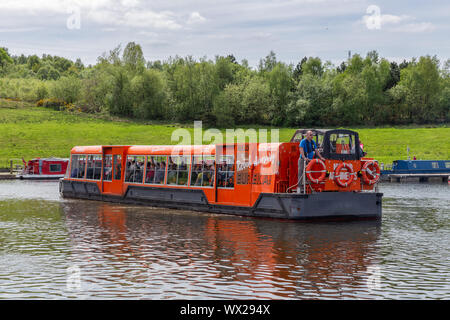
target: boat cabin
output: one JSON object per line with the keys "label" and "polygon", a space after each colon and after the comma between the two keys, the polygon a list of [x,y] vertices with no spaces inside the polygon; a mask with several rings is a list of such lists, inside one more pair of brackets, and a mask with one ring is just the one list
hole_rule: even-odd
{"label": "boat cabin", "polygon": [[36,158],[26,162],[24,161],[25,166],[22,172],[18,176],[19,178],[24,179],[57,179],[63,177],[66,172],[68,167],[69,159],[55,158]]}

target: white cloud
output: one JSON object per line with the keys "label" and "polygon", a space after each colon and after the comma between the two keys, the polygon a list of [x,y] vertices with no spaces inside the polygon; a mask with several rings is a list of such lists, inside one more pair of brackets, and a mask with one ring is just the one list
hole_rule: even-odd
{"label": "white cloud", "polygon": [[151,27],[159,29],[168,29],[173,30],[180,29],[181,25],[177,23],[175,18],[172,12],[159,12],[159,13],[151,11],[132,11],[124,13],[123,19],[119,19],[117,22],[126,26],[142,28]]}
{"label": "white cloud", "polygon": [[435,30],[436,28],[432,23],[424,22],[420,23],[411,23],[407,24],[394,28],[392,28],[392,31],[399,32],[417,33],[428,32]]}
{"label": "white cloud", "polygon": [[415,17],[407,15],[403,15],[381,14],[378,12],[373,11],[371,15],[364,15],[359,22],[365,25],[369,29],[383,29],[388,31],[401,32],[411,32],[415,33],[431,31],[435,29],[435,27],[432,23],[426,22],[413,22],[417,19]]}
{"label": "white cloud", "polygon": [[189,17],[187,24],[195,24],[205,22],[206,20],[207,19],[202,16],[201,16],[199,12],[192,12]]}

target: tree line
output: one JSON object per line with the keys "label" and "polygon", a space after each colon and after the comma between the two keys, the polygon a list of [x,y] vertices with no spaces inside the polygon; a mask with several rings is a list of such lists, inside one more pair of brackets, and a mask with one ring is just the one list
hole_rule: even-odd
{"label": "tree line", "polygon": [[121,45],[99,57],[95,65],[85,66],[79,58],[75,61],[51,55],[14,56],[9,54],[7,48],[0,48],[0,97],[11,97],[37,101],[52,99],[71,105],[72,109],[93,113],[106,113],[117,116],[140,119],[186,122],[201,119],[204,123],[221,127],[256,124],[263,125],[305,127],[446,123],[450,122],[450,59],[441,63],[435,56],[423,56],[399,63],[379,57],[377,51],[370,51],[364,56],[355,54],[338,66],[317,57],[304,57],[295,65],[280,62],[273,51],[261,59],[257,68],[251,68],[246,60],[238,62],[233,55],[217,56],[213,59],[202,58],[197,60],[192,57],[171,57],[164,61],[146,61],[140,45],[130,41],[122,51]]}

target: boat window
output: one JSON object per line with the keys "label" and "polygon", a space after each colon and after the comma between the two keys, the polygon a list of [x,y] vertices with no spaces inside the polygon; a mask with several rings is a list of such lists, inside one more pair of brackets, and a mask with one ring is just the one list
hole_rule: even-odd
{"label": "boat window", "polygon": [[121,155],[115,155],[113,156],[114,174],[114,180],[121,180],[121,171],[122,165],[121,161],[122,159]]}
{"label": "boat window", "polygon": [[190,160],[190,156],[169,156],[168,171],[168,184],[183,185],[187,185],[188,181],[188,176]]}
{"label": "boat window", "polygon": [[145,156],[128,156],[127,159],[125,175],[125,182],[134,183],[143,183],[144,166],[145,160]]}
{"label": "boat window", "polygon": [[450,168],[450,162],[445,162],[445,168]]}
{"label": "boat window", "polygon": [[167,159],[167,156],[148,156],[147,161],[145,179],[145,184],[165,184],[165,175]]}
{"label": "boat window", "polygon": [[193,186],[212,187],[214,183],[214,175],[215,171],[214,167],[215,163],[215,157],[208,155],[199,155],[197,156],[193,156],[193,160],[191,172],[191,180],[190,185]]}
{"label": "boat window", "polygon": [[331,153],[340,154],[352,154],[352,155],[356,154],[355,143],[355,135],[346,133],[340,133],[338,134],[332,134],[331,133],[329,143],[330,141],[330,151]]}
{"label": "boat window", "polygon": [[112,171],[113,167],[112,162],[112,155],[105,155],[104,159],[103,168],[103,180],[106,181],[112,181]]}
{"label": "boat window", "polygon": [[220,155],[217,163],[218,171],[218,185],[216,186],[223,188],[234,188],[234,174],[235,170],[234,163],[234,156],[232,155],[222,155],[221,157]]}
{"label": "boat window", "polygon": [[91,180],[100,180],[101,176],[102,159],[102,155],[88,155],[87,163],[86,178],[86,179]]}
{"label": "boat window", "polygon": [[85,175],[86,161],[86,155],[72,155],[71,166],[71,173],[70,177],[72,178],[79,179],[84,179]]}
{"label": "boat window", "polygon": [[60,164],[50,164],[49,167],[49,171],[53,173],[56,172],[61,172],[62,168],[62,165]]}
{"label": "boat window", "polygon": [[439,163],[437,162],[432,162],[432,168],[434,169],[438,169],[439,167]]}

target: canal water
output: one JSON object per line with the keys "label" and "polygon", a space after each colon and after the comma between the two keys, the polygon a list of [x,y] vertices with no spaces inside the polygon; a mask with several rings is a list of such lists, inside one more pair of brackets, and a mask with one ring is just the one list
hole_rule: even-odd
{"label": "canal water", "polygon": [[0,181],[0,299],[330,299],[450,299],[450,186],[446,184],[380,184],[380,191],[384,193],[382,222],[293,222],[181,211],[87,201],[60,199],[57,182]]}

